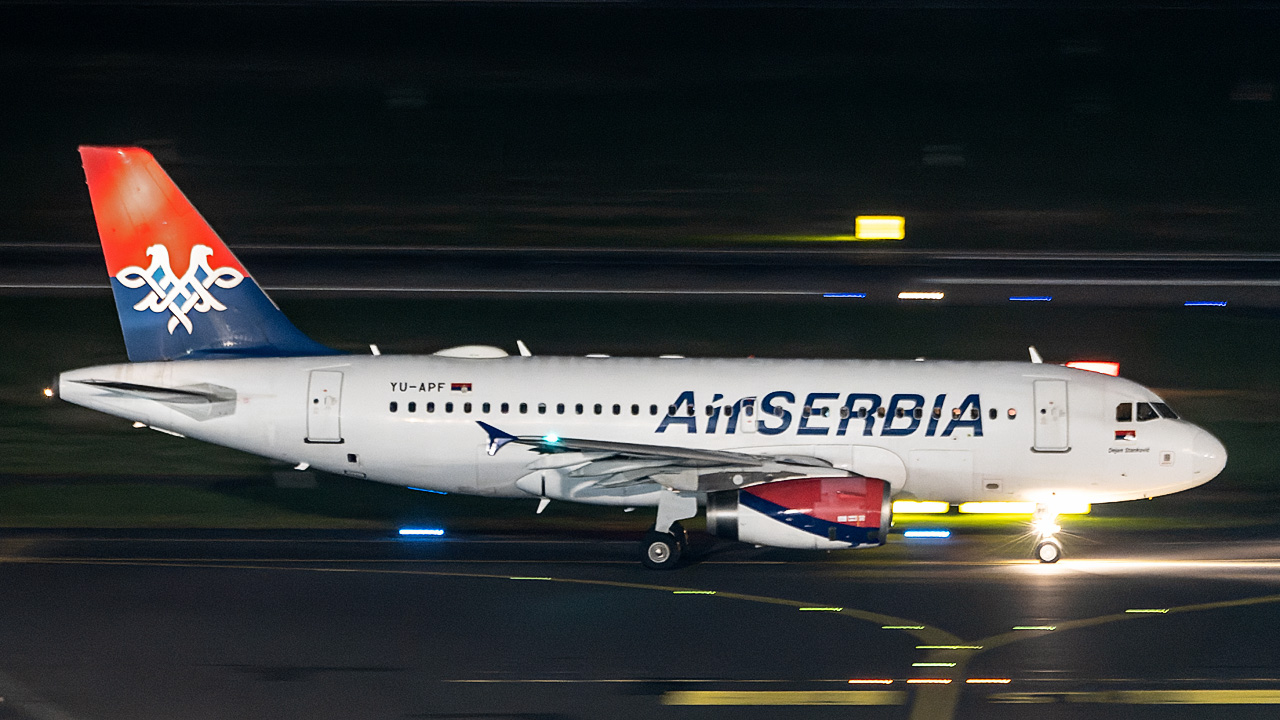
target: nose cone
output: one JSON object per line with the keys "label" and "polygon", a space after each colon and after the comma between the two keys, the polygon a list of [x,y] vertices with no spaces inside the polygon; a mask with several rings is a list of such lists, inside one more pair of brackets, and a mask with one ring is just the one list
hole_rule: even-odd
{"label": "nose cone", "polygon": [[1217,476],[1224,469],[1227,458],[1226,448],[1213,436],[1204,430],[1198,430],[1193,438],[1192,447],[1192,457],[1193,477],[1200,482],[1206,482]]}

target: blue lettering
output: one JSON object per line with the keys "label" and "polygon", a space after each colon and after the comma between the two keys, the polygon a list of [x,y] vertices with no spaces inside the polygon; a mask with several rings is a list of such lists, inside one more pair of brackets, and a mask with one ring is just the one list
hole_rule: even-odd
{"label": "blue lettering", "polygon": [[[943,437],[950,436],[954,430],[960,427],[969,427],[973,429],[973,436],[978,437],[983,437],[982,422],[982,412],[978,394],[970,394],[963,401],[958,412],[949,423],[942,434]],[[965,419],[965,415],[971,415],[971,419]]]}
{"label": "blue lettering", "polygon": [[678,415],[683,406],[693,407],[695,403],[693,391],[683,391],[669,409],[655,433],[663,433],[669,425],[679,424],[685,426],[688,434],[696,434],[696,418],[691,414],[682,417]]}
{"label": "blue lettering", "polygon": [[809,427],[808,422],[813,417],[821,417],[821,409],[815,406],[820,400],[835,399],[839,397],[839,393],[810,393],[803,404],[807,411],[803,411],[796,435],[827,435],[830,428],[822,427]]}
{"label": "blue lettering", "polygon": [[[916,431],[920,424],[920,418],[915,416],[914,409],[924,407],[924,397],[916,394],[896,394],[891,397],[884,426],[881,431],[881,436],[904,436],[909,435]],[[907,427],[896,428],[892,427],[899,411],[906,417],[910,418],[910,423]],[[911,408],[899,407],[905,400],[912,403]]]}
{"label": "blue lettering", "polygon": [[717,428],[720,415],[720,407],[714,404],[724,398],[723,394],[716,393],[713,398],[711,408],[711,412],[708,418],[706,432],[708,434],[715,433]]}
{"label": "blue lettering", "polygon": [[946,393],[937,395],[934,403],[927,428],[926,435],[930,437],[934,436],[940,418],[942,408],[945,402]]}
{"label": "blue lettering", "polygon": [[850,393],[843,406],[845,411],[838,425],[837,434],[841,436],[845,435],[851,418],[857,414],[855,406],[859,401],[866,400],[870,402],[870,407],[865,409],[865,421],[862,436],[871,436],[876,412],[881,407],[881,396],[874,394]]}
{"label": "blue lettering", "polygon": [[[758,433],[766,435],[777,435],[786,431],[791,422],[792,416],[790,412],[784,408],[773,405],[773,399],[783,399],[789,403],[794,403],[795,398],[792,393],[785,391],[776,391],[770,393],[763,398],[760,405],[760,416],[758,422]],[[775,428],[771,428],[764,422],[768,418],[777,416],[782,424]]]}

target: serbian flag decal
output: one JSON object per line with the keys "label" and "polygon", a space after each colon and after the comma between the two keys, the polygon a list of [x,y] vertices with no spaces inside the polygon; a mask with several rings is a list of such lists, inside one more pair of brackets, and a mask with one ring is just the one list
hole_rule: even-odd
{"label": "serbian flag decal", "polygon": [[472,391],[472,383],[455,383],[450,384],[450,391],[454,393],[468,393]]}
{"label": "serbian flag decal", "polygon": [[1136,430],[1115,430],[1115,441],[1128,441],[1136,439]]}

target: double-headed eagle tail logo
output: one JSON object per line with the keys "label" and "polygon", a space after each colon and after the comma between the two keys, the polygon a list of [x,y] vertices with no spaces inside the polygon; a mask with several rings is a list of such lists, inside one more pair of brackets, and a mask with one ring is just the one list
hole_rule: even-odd
{"label": "double-headed eagle tail logo", "polygon": [[171,335],[180,323],[190,335],[194,331],[189,312],[223,311],[227,308],[214,297],[209,289],[215,285],[220,288],[234,288],[244,280],[244,273],[229,267],[211,269],[207,260],[214,252],[209,246],[196,244],[192,247],[187,271],[180,279],[172,271],[168,250],[163,244],[156,244],[147,248],[146,253],[151,259],[150,267],[127,266],[114,276],[125,287],[133,289],[149,286],[150,292],[132,307],[137,311],[168,312],[172,314],[167,327]]}

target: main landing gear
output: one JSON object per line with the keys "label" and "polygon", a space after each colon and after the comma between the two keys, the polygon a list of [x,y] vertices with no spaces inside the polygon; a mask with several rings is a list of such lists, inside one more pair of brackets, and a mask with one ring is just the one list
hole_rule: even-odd
{"label": "main landing gear", "polygon": [[1056,538],[1056,533],[1062,529],[1056,522],[1057,512],[1047,505],[1043,504],[1037,504],[1032,523],[1037,539],[1034,552],[1034,558],[1044,564],[1056,563],[1063,555],[1063,547],[1060,541]]}
{"label": "main landing gear", "polygon": [[650,569],[667,570],[676,567],[681,557],[688,549],[688,534],[678,520],[694,517],[697,513],[698,507],[696,495],[690,494],[686,495],[676,491],[666,491],[660,496],[657,519],[654,529],[647,533],[641,547],[641,563]]}

